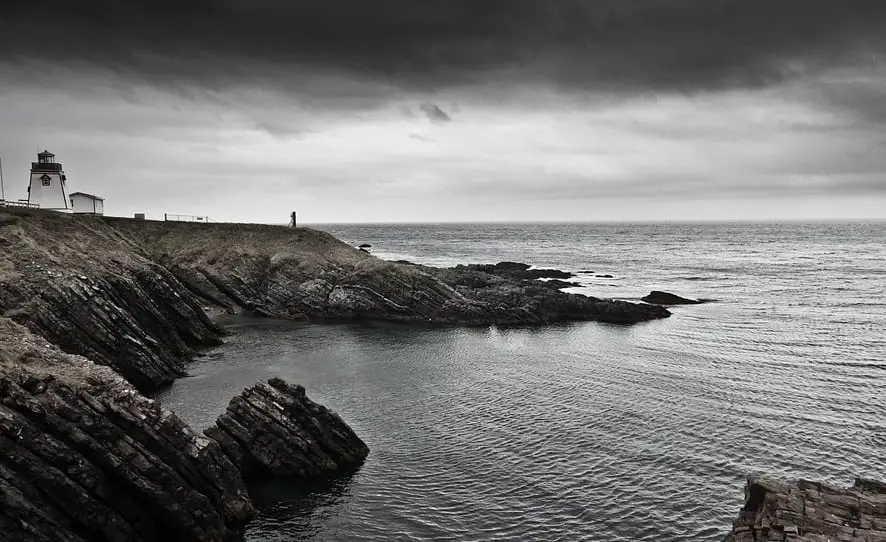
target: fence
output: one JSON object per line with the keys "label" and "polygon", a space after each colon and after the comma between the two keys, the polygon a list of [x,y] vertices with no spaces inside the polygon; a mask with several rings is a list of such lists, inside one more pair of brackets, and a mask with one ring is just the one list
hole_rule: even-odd
{"label": "fence", "polygon": [[23,208],[38,209],[40,204],[31,203],[24,201],[16,201],[0,200],[0,207],[10,207]]}
{"label": "fence", "polygon": [[176,214],[164,213],[164,221],[194,222],[200,222],[209,223],[209,217],[205,216],[186,215],[180,214]]}

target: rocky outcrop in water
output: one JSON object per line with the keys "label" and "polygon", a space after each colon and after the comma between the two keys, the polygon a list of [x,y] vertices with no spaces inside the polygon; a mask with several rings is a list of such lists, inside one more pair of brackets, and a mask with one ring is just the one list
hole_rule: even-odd
{"label": "rocky outcrop in water", "polygon": [[142,391],[153,390],[184,374],[184,365],[199,348],[219,344],[222,332],[207,316],[207,309],[303,320],[365,319],[474,325],[505,324],[531,324],[591,320],[620,323],[632,323],[669,316],[667,309],[563,293],[564,282],[547,284],[534,278],[571,277],[563,271],[530,269],[528,265],[514,262],[443,269],[383,261],[355,249],[325,233],[306,229],[248,224],[211,224],[160,222],[64,214],[34,210],[10,210],[0,232],[0,312],[67,351],[113,368]]}
{"label": "rocky outcrop in water", "polygon": [[753,477],[748,480],[745,491],[746,502],[724,542],[886,542],[886,484],[858,479],[852,488],[836,489],[816,482],[802,481],[788,483],[765,477]]}
{"label": "rocky outcrop in water", "polygon": [[366,445],[338,415],[307,398],[303,386],[292,386],[280,379],[272,379],[247,390],[232,399],[226,411],[205,434],[217,442],[248,479],[276,476],[292,476],[302,478],[328,477],[352,469],[362,463],[369,451]]}
{"label": "rocky outcrop in water", "polygon": [[681,297],[671,293],[660,291],[653,291],[646,296],[641,298],[644,302],[651,304],[670,306],[671,305],[700,304],[701,301]]}
{"label": "rocky outcrop in water", "polygon": [[158,541],[163,540],[208,541],[230,540],[252,515],[253,509],[240,473],[215,441],[197,434],[175,416],[144,396],[108,368],[98,366],[83,358],[62,353],[8,320],[0,318],[0,519],[0,539],[20,542],[41,541],[91,542],[98,541]]}
{"label": "rocky outcrop in water", "polygon": [[525,280],[531,280],[544,278],[561,279],[573,278],[575,275],[571,273],[555,269],[532,269],[529,264],[514,262],[500,262],[496,264],[475,264],[459,265],[454,268],[458,271],[476,271],[514,279]]}
{"label": "rocky outcrop in water", "polygon": [[341,242],[326,233],[311,230],[258,225],[169,223],[106,218],[106,222],[136,245],[142,247],[206,302],[230,309],[277,317],[310,320],[366,319],[477,325],[500,324],[535,324],[586,320],[631,323],[669,316],[666,309],[564,293],[533,279],[573,276],[558,270],[530,270],[528,265],[513,262],[442,269],[379,260]]}

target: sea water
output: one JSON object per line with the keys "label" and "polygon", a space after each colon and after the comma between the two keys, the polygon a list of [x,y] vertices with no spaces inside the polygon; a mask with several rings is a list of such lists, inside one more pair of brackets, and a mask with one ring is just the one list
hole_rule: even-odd
{"label": "sea water", "polygon": [[375,256],[441,266],[509,260],[578,272],[576,293],[635,300],[655,288],[711,302],[674,308],[672,318],[630,326],[583,323],[532,328],[423,328],[381,323],[314,325],[231,317],[224,322],[233,332],[224,346],[210,351],[189,367],[191,374],[160,395],[162,402],[200,429],[212,423],[233,395],[257,381],[276,376],[305,385],[310,397],[339,413],[372,449],[367,461],[353,476],[331,482],[306,485],[282,481],[254,488],[260,514],[245,533],[248,541],[331,540],[468,540],[721,541],[742,504],[745,476],[763,472],[786,478],[804,477],[846,486],[857,476],[886,479],[886,223],[824,224],[770,223],[762,224],[543,224],[317,225],[354,245],[369,243]]}

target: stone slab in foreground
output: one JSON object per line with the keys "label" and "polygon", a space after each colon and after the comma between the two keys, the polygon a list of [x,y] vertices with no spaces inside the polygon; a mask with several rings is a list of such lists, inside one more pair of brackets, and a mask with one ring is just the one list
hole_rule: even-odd
{"label": "stone slab in foreground", "polygon": [[886,542],[886,484],[860,479],[852,487],[844,489],[831,488],[823,484],[809,481],[785,482],[766,477],[750,477],[745,489],[746,501],[725,542]]}

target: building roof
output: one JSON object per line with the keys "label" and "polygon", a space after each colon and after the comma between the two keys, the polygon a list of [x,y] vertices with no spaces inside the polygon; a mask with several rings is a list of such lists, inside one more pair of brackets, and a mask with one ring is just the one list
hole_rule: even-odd
{"label": "building roof", "polygon": [[104,198],[99,197],[91,194],[80,192],[76,192],[69,194],[70,197],[77,196],[82,196],[95,200],[99,200],[104,201]]}

